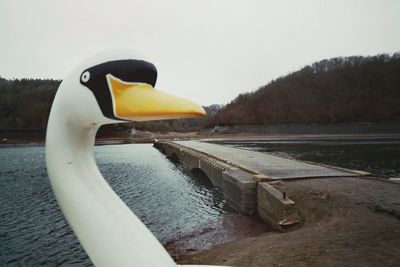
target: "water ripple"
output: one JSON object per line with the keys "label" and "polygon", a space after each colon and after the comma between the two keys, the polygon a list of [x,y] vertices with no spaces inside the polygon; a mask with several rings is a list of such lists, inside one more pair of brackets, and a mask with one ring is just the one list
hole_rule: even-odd
{"label": "water ripple", "polygon": [[[63,216],[53,196],[46,172],[43,147],[20,147],[16,148],[0,148],[0,265],[15,266],[55,266],[76,264],[80,266],[92,266],[91,261],[85,253]],[[127,205],[132,209],[160,240],[170,237],[177,233],[194,229],[216,218],[226,211],[222,196],[216,189],[204,187],[193,178],[185,174],[149,145],[119,145],[96,147],[96,157],[100,170],[107,181]]]}

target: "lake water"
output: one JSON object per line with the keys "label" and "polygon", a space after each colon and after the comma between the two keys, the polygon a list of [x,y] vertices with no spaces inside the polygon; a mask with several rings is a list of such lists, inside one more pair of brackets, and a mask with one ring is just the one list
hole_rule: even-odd
{"label": "lake water", "polygon": [[[141,219],[161,241],[171,240],[172,237],[201,228],[210,223],[226,217],[230,221],[229,209],[225,205],[221,193],[205,181],[187,175],[149,144],[135,144],[133,145],[115,145],[99,146],[95,148],[97,162],[102,173],[111,186],[124,201]],[[14,147],[10,148],[0,148],[0,266],[54,266],[74,264],[91,265],[90,261],[63,216],[53,196],[46,172],[45,163],[44,147]],[[352,169],[365,170],[384,177],[400,177],[400,140],[365,140],[361,141],[347,140],[327,140],[325,141],[279,141],[223,142],[228,145],[237,146],[286,157],[334,165]]]}
{"label": "lake water", "polygon": [[306,140],[290,141],[286,140],[282,141],[223,141],[218,143],[272,154],[283,157],[331,165],[349,169],[366,171],[380,177],[400,177],[400,140],[379,140],[375,139],[371,140],[342,140]]}
{"label": "lake water", "polygon": [[[44,147],[14,147],[0,149],[0,266],[36,266],[40,265],[55,266],[72,264],[91,265],[91,261],[87,256],[60,211],[53,195],[46,173]],[[161,241],[166,240],[180,232],[190,231],[217,219],[223,214],[227,212],[221,193],[206,182],[192,177],[185,174],[149,144],[132,144],[130,145],[117,145],[99,146],[95,148],[97,163],[106,180],[122,199]]]}

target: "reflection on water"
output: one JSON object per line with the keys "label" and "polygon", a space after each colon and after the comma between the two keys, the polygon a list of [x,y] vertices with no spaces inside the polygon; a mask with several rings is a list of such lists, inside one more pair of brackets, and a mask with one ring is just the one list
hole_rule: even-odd
{"label": "reflection on water", "polygon": [[269,153],[279,156],[331,165],[356,170],[361,170],[369,172],[381,177],[400,177],[400,140],[358,140],[324,140],[322,141],[257,141],[245,142],[241,141],[229,142],[223,142],[223,144]]}
{"label": "reflection on water", "polygon": [[[0,265],[13,266],[25,266],[74,264],[91,265],[90,260],[83,250],[60,211],[51,190],[45,168],[44,147],[39,147],[0,148]],[[139,145],[121,145],[96,147],[96,159],[105,178],[123,200],[160,240],[164,240],[178,233],[192,230],[218,218],[227,211],[220,192],[214,188],[206,187],[196,179],[186,175],[160,153],[149,145],[141,144]]]}

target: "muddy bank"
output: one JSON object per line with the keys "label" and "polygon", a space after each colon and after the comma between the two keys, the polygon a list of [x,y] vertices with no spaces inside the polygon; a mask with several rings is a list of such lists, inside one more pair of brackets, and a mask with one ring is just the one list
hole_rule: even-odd
{"label": "muddy bank", "polygon": [[400,244],[400,184],[378,179],[358,178],[330,178],[326,179],[309,179],[290,181],[277,185],[279,190],[287,192],[290,198],[294,200],[304,220],[301,226],[284,233],[272,232],[266,232],[254,237],[248,237],[228,243],[215,246],[211,249],[197,254],[181,257],[178,262],[182,264],[204,264],[246,266],[397,266],[400,262],[400,255],[398,251]]}
{"label": "muddy bank", "polygon": [[249,237],[257,236],[268,231],[271,231],[265,223],[257,216],[246,216],[235,213],[229,213],[222,215],[220,219],[203,226],[201,229],[197,229],[192,231],[178,234],[162,241],[163,244],[173,258],[178,261],[185,256],[192,255],[211,248],[217,245]]}

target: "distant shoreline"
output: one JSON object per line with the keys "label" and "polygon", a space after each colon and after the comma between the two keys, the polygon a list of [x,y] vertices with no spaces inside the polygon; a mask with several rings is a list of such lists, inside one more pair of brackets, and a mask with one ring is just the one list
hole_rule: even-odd
{"label": "distant shoreline", "polygon": [[[112,136],[104,136],[96,138],[96,145],[131,143],[152,143],[155,138],[161,140],[179,139],[183,140],[188,139],[215,139],[224,138],[245,139],[254,140],[258,138],[265,140],[270,139],[275,140],[279,139],[288,140],[295,138],[303,139],[306,138],[375,138],[379,137],[386,138],[400,138],[400,120],[394,120],[392,121],[366,122],[319,123],[292,123],[268,125],[248,125],[218,126],[211,129],[205,129],[197,131],[183,132],[155,132],[136,130],[136,133],[132,135],[120,134],[117,133]],[[0,146],[27,145],[44,145],[46,129],[26,129],[24,130],[14,130],[0,131]]]}
{"label": "distant shoreline", "polygon": [[[205,135],[199,135],[193,136],[193,134],[189,135],[179,134],[181,135],[165,134],[162,136],[155,136],[159,140],[192,140],[194,139],[202,141],[218,142],[222,144],[225,142],[252,142],[261,141],[265,142],[288,141],[310,141],[333,140],[348,140],[381,141],[400,141],[400,133],[398,134],[273,134],[227,134]],[[95,146],[126,144],[152,144],[155,138],[96,138]],[[0,142],[0,148],[22,147],[43,146],[45,145],[45,139],[41,140],[9,140]]]}

